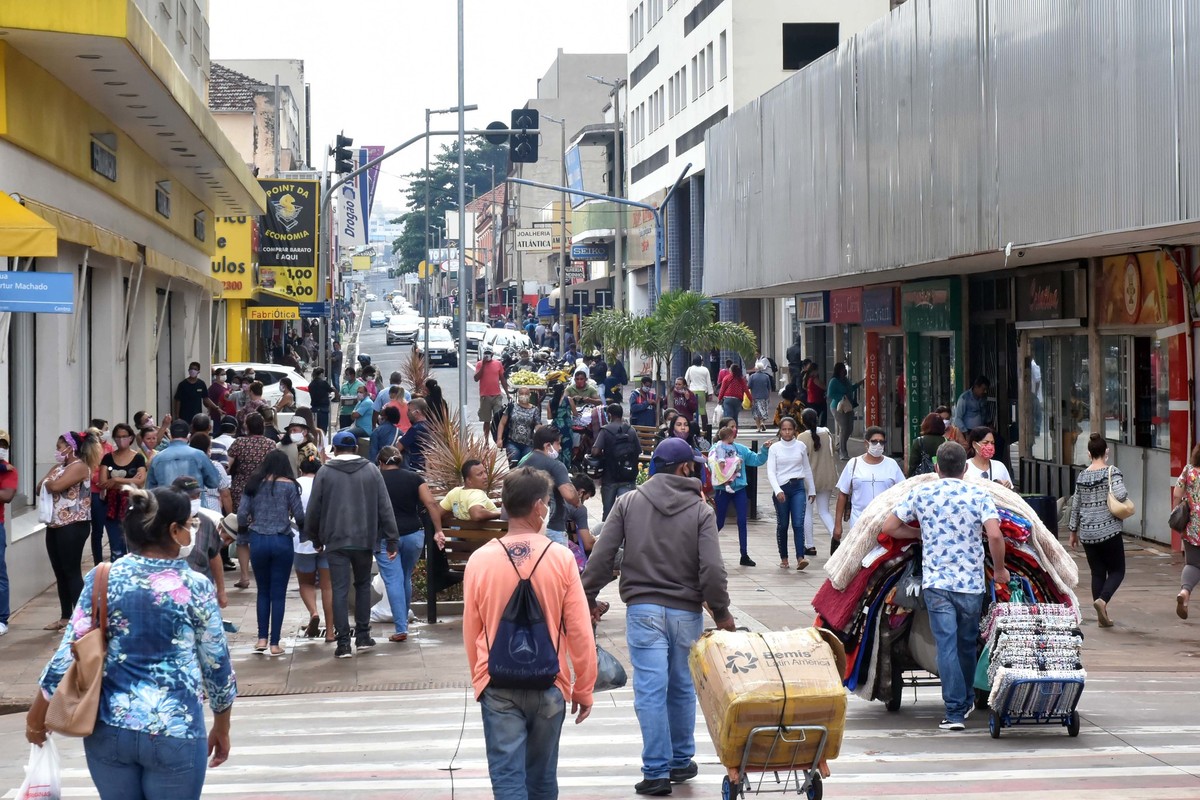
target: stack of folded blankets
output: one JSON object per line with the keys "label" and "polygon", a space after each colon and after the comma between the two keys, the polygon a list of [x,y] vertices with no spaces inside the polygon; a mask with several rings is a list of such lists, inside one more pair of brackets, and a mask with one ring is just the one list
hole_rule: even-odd
{"label": "stack of folded blankets", "polygon": [[[938,478],[935,474],[912,477],[878,495],[861,515],[854,528],[843,534],[841,545],[825,566],[828,577],[812,602],[818,616],[816,625],[834,631],[845,645],[847,657],[844,685],[866,699],[891,700],[895,665],[912,668],[908,639],[915,614],[895,604],[895,587],[907,565],[920,551],[919,540],[897,540],[882,533],[883,523],[910,490]],[[1013,576],[1028,579],[1037,602],[1062,605],[1078,621],[1078,602],[1072,590],[1079,580],[1076,564],[1021,496],[993,482],[967,479],[989,493],[997,506],[1006,546],[1005,565]],[[990,585],[992,567],[985,541],[985,578]],[[918,666],[932,671],[936,665],[923,663]]]}
{"label": "stack of folded blankets", "polygon": [[1069,713],[1074,704],[1072,693],[1043,692],[1037,685],[1027,682],[1033,679],[1046,679],[1078,684],[1077,692],[1087,678],[1081,660],[1083,637],[1073,608],[1060,604],[1048,603],[1035,605],[999,602],[992,605],[981,626],[982,635],[991,657],[988,673],[991,689],[989,704],[995,709],[1003,701],[1007,712],[1041,715],[1059,715]]}

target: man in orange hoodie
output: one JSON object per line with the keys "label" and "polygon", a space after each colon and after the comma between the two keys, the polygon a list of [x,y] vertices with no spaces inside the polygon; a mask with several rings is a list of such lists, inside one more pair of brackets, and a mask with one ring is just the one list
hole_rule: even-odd
{"label": "man in orange hoodie", "polygon": [[[521,467],[505,476],[501,501],[509,516],[509,534],[479,549],[470,557],[465,571],[463,636],[476,699],[480,702],[490,777],[494,798],[556,798],[559,741],[567,697],[577,725],[590,714],[598,665],[589,609],[572,551],[546,538],[546,523],[550,514],[551,481],[542,471]],[[541,607],[551,642],[556,642],[558,673],[548,690],[494,687],[488,661],[507,605],[521,579],[528,579]],[[576,675],[573,687],[567,655]]]}

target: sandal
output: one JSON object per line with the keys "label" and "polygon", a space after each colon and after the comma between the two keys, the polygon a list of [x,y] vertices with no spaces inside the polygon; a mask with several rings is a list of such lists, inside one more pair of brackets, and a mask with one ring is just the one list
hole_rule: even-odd
{"label": "sandal", "polygon": [[285,653],[284,649],[278,645],[272,645],[269,650],[266,654],[270,657],[276,657],[284,655]]}
{"label": "sandal", "polygon": [[790,567],[789,561],[786,558],[780,561],[778,566],[782,569],[789,569]]}
{"label": "sandal", "polygon": [[61,631],[65,629],[68,624],[66,620],[57,620],[52,622],[42,629],[46,631]]}
{"label": "sandal", "polygon": [[235,587],[241,589],[248,589],[250,585],[249,580],[241,580],[234,584]]}
{"label": "sandal", "polygon": [[408,637],[407,633],[395,633],[389,637],[389,641],[398,643],[406,641]]}
{"label": "sandal", "polygon": [[313,615],[310,620],[304,631],[305,638],[315,638],[319,631],[319,615]]}
{"label": "sandal", "polygon": [[1176,598],[1176,613],[1179,618],[1184,620],[1188,620],[1188,601],[1190,598],[1181,591]]}
{"label": "sandal", "polygon": [[796,567],[796,571],[804,570],[810,563],[808,559],[803,557],[798,560]]}

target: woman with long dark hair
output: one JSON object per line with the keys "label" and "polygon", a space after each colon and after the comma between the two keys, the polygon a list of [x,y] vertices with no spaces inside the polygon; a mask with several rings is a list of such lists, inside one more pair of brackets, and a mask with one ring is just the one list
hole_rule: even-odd
{"label": "woman with long dark hair", "polygon": [[[252,412],[245,417],[244,422],[248,435],[237,438],[228,449],[228,471],[231,478],[231,500],[235,510],[240,508],[241,496],[250,477],[259,467],[266,455],[276,449],[276,444],[265,436],[265,423],[263,417],[258,412]],[[236,541],[236,549],[241,579],[233,585],[238,588],[249,588],[250,563],[249,536],[247,529],[240,528]]]}
{"label": "woman with long dark hair", "polygon": [[412,575],[425,543],[425,516],[431,521],[436,542],[439,547],[444,545],[445,538],[441,528],[441,509],[421,474],[404,467],[401,453],[395,447],[385,446],[378,453],[378,465],[381,471],[399,531],[398,554],[393,558],[388,555],[386,541],[381,539],[375,554],[381,578],[384,582],[393,617],[394,632],[388,639],[392,642],[404,642],[408,637],[408,616],[412,593]]}
{"label": "woman with long dark hair", "polygon": [[723,415],[738,421],[744,398],[750,390],[743,374],[742,366],[738,363],[734,363],[729,366],[729,371],[718,387],[718,401],[722,407]]}
{"label": "woman with long dark hair", "polygon": [[56,442],[55,465],[37,485],[36,493],[40,495],[44,486],[49,491],[53,504],[51,517],[47,524],[45,540],[48,557],[55,576],[60,607],[60,619],[45,626],[45,630],[59,631],[67,627],[69,616],[82,591],[84,582],[81,566],[82,553],[91,531],[91,479],[93,471],[99,466],[103,453],[99,439],[91,433],[69,431],[62,434]]}
{"label": "woman with long dark hair", "polygon": [[102,487],[105,493],[106,518],[104,523],[110,546],[110,558],[114,561],[124,555],[127,550],[122,530],[122,524],[128,510],[129,494],[122,489],[127,485],[142,489],[146,479],[146,457],[135,447],[136,437],[133,428],[124,422],[113,425],[112,434],[115,450],[103,456],[101,463]]}
{"label": "woman with long dark hair", "polygon": [[272,450],[247,482],[237,511],[239,530],[249,532],[250,559],[257,586],[257,609],[258,641],[254,651],[264,653],[276,656],[284,654],[280,642],[287,588],[294,561],[292,524],[302,531],[304,523],[304,513],[299,486],[294,477],[288,456],[280,450]]}
{"label": "woman with long dark hair", "polygon": [[[107,568],[108,641],[95,728],[83,741],[89,772],[102,798],[194,800],[200,796],[205,776],[207,755],[213,756],[207,766],[219,767],[229,756],[231,707],[236,696],[236,684],[213,583],[186,563],[200,523],[191,513],[189,494],[173,487],[160,487],[148,492],[130,487],[123,533],[131,552]],[[58,648],[40,677],[40,686],[26,717],[26,739],[39,747],[46,741],[46,711],[73,659],[72,645],[92,629],[92,594],[97,570],[90,572]],[[215,715],[212,730],[205,733],[204,697]]]}
{"label": "woman with long dark hair", "polygon": [[834,517],[829,504],[839,476],[837,455],[834,451],[832,434],[828,429],[819,425],[818,414],[815,409],[805,409],[801,415],[802,432],[795,438],[806,446],[813,481],[814,501],[806,504],[804,522],[805,555],[816,555],[814,528],[815,514],[820,516],[827,530],[831,535],[834,528]]}
{"label": "woman with long dark hair", "polygon": [[432,378],[428,378],[424,383],[426,391],[425,399],[428,406],[430,421],[444,422],[448,414],[448,408],[443,395],[442,390],[436,379]]}

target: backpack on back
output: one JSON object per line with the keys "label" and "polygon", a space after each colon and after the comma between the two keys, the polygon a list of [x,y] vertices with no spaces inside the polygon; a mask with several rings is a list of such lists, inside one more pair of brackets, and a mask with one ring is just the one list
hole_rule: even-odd
{"label": "backpack on back", "polygon": [[635,431],[628,425],[622,425],[620,436],[614,443],[608,446],[606,471],[611,481],[621,483],[633,483],[637,477],[642,449],[640,441]]}
{"label": "backpack on back", "polygon": [[527,578],[521,578],[516,565],[504,544],[499,542],[519,579],[500,619],[495,638],[489,645],[488,666],[490,685],[500,688],[544,690],[554,685],[560,668],[556,643],[551,640],[550,633],[541,604],[532,586],[532,577],[550,547],[545,548]]}

